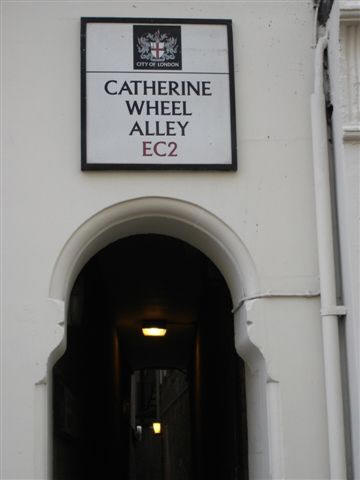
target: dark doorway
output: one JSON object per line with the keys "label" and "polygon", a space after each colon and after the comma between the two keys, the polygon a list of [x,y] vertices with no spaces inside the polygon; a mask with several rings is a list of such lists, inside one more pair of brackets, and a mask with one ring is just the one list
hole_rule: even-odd
{"label": "dark doorway", "polygon": [[[206,256],[186,243],[170,237],[150,234],[131,236],[113,243],[94,256],[82,270],[73,288],[69,304],[66,352],[53,368],[53,479],[60,480],[116,479],[121,480],[243,480],[248,479],[244,364],[235,352],[232,307],[229,290],[220,272]],[[156,322],[167,330],[164,337],[143,336],[142,327]],[[153,423],[160,423],[161,433],[155,433]]]}

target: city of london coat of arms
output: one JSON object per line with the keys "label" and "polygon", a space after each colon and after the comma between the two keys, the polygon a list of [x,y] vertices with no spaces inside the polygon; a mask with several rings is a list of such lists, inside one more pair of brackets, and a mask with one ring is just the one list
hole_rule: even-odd
{"label": "city of london coat of arms", "polygon": [[177,53],[178,47],[176,38],[165,33],[161,33],[158,29],[155,33],[148,33],[138,38],[137,48],[140,58],[143,60],[158,62],[167,61],[171,61],[175,59]]}

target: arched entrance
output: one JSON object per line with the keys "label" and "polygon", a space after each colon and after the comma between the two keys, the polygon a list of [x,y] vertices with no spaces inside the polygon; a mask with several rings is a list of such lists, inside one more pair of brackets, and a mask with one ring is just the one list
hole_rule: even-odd
{"label": "arched entrance", "polygon": [[[47,418],[39,419],[39,436],[36,462],[39,470],[45,478],[53,478],[51,466],[53,451],[51,442],[52,422],[52,398],[51,373],[53,367],[66,350],[66,314],[73,285],[80,271],[93,256],[103,248],[113,242],[126,237],[150,233],[169,236],[179,239],[198,249],[215,264],[224,278],[230,292],[233,307],[237,306],[242,298],[256,294],[259,290],[256,269],[247,249],[236,234],[223,222],[209,212],[198,206],[181,201],[167,198],[149,197],[132,200],[114,205],[98,213],[83,223],[68,240],[57,260],[51,280],[50,290],[49,319],[59,327],[54,330],[52,344],[58,346],[53,350],[47,363],[47,381],[38,383],[38,400],[49,405]],[[276,472],[281,470],[282,461],[277,439],[273,432],[278,430],[278,419],[276,413],[276,394],[273,400],[263,357],[257,346],[257,320],[259,313],[258,308],[247,308],[244,303],[234,314],[235,335],[234,342],[238,353],[245,361],[249,467],[249,478],[274,478],[279,476]],[[50,433],[48,443],[46,439],[46,432]]]}
{"label": "arched entrance", "polygon": [[[113,243],[100,251],[87,263],[78,276],[71,294],[69,304],[66,353],[54,365],[53,397],[54,417],[53,444],[55,480],[109,479],[138,480],[248,479],[248,464],[244,363],[235,351],[231,296],[222,275],[212,262],[198,250],[184,242],[167,236],[149,234],[131,236]],[[141,329],[153,325],[160,327],[164,336],[144,336]],[[160,423],[161,432],[155,435],[153,422]]]}

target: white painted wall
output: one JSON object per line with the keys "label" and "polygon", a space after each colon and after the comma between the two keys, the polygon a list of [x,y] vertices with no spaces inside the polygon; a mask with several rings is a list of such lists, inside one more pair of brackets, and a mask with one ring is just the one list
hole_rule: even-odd
{"label": "white painted wall", "polygon": [[[51,279],[56,260],[71,235],[88,219],[105,208],[137,197],[170,197],[199,206],[215,215],[228,225],[242,241],[254,263],[259,281],[258,292],[240,292],[235,298],[264,291],[301,292],[318,290],[318,282],[309,99],[313,88],[313,11],[311,2],[267,2],[106,2],[3,2],[4,180],[4,268],[2,418],[2,479],[21,479],[44,478],[44,466],[37,454],[44,440],[40,433],[44,397],[35,386],[43,377],[48,356],[61,337],[61,329],[55,322],[63,316],[48,299]],[[151,172],[80,172],[80,54],[79,41],[81,16],[231,18],[233,22],[236,81],[236,98],[239,171],[235,173]],[[246,328],[265,359],[266,372],[251,371],[248,375],[265,375],[264,402],[272,406],[271,419],[277,421],[267,427],[272,445],[270,464],[272,478],[305,479],[328,479],[328,454],[320,319],[318,299],[259,299],[246,306],[250,323]],[[269,440],[262,432],[252,451],[253,476],[262,479],[267,468],[257,465],[257,454]]]}

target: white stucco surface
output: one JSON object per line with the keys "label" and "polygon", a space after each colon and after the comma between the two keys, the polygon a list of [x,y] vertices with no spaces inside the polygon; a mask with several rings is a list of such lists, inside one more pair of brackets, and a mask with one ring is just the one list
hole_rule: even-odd
{"label": "white stucco surface", "polygon": [[[2,367],[2,478],[21,480],[44,477],[46,468],[37,453],[41,446],[43,398],[34,385],[43,378],[48,357],[64,335],[57,322],[63,319],[62,306],[48,300],[51,281],[57,259],[70,238],[87,220],[106,208],[137,198],[170,198],[201,208],[225,223],[242,242],[254,264],[258,281],[258,292],[315,292],[319,288],[317,262],[309,98],[313,88],[313,10],[311,2],[278,2],[269,0],[261,2],[89,2],[3,2],[3,72],[4,280]],[[233,21],[235,66],[238,161],[238,172],[80,172],[80,20],[82,16],[226,18]],[[289,479],[328,479],[328,456],[319,299],[273,299],[255,300],[247,314],[252,323],[247,326],[249,336],[265,359],[267,380],[278,386],[267,390],[278,422],[268,430],[279,446],[277,471]],[[264,478],[265,467],[256,467],[257,445],[251,450],[254,478]]]}

